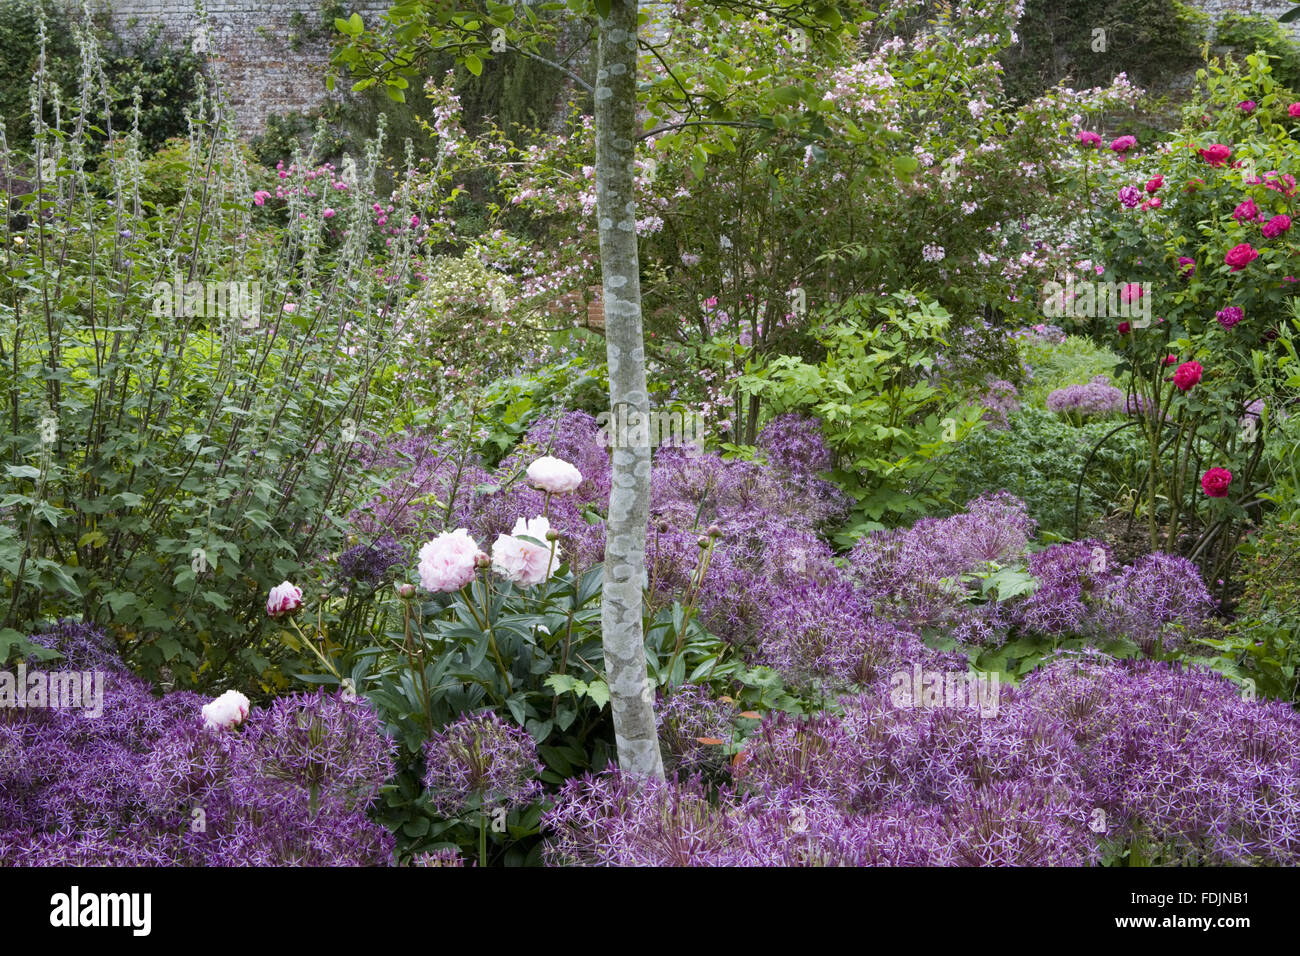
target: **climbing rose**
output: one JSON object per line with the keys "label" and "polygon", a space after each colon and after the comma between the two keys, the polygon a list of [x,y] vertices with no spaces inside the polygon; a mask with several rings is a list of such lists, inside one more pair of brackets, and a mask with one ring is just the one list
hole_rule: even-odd
{"label": "climbing rose", "polygon": [[1253,249],[1249,243],[1241,243],[1229,250],[1225,257],[1225,263],[1231,267],[1231,271],[1235,272],[1241,270],[1260,255]]}
{"label": "climbing rose", "polygon": [[1078,142],[1083,146],[1095,148],[1100,146],[1101,140],[1100,135],[1095,132],[1089,131],[1080,131],[1077,135]]}
{"label": "climbing rose", "polygon": [[1164,183],[1163,175],[1158,174],[1145,183],[1145,191],[1150,194],[1154,193],[1162,187]]}
{"label": "climbing rose", "polygon": [[1201,480],[1202,487],[1206,495],[1210,497],[1227,497],[1228,489],[1232,479],[1232,473],[1224,468],[1214,467],[1205,472]]}
{"label": "climbing rose", "polygon": [[1243,113],[1248,115],[1256,109],[1257,105],[1254,101],[1250,100],[1239,102],[1238,107]]}
{"label": "climbing rose", "polygon": [[1180,278],[1190,278],[1195,274],[1196,268],[1194,259],[1187,257],[1179,257],[1178,260]]}
{"label": "climbing rose", "polygon": [[1289,104],[1288,111],[1289,115],[1294,118],[1300,118],[1300,102]]}
{"label": "climbing rose", "polygon": [[1127,334],[1130,330],[1131,327],[1129,322],[1125,321],[1118,324],[1117,331],[1121,334]]}
{"label": "climbing rose", "polygon": [[510,535],[500,534],[492,547],[492,565],[494,569],[515,584],[526,586],[534,585],[546,581],[549,569],[554,572],[561,560],[561,552],[558,542],[554,542],[554,558],[551,553],[551,548],[524,540],[519,536],[524,535],[544,543],[550,527],[547,517],[541,516],[529,520],[518,519]]}
{"label": "climbing rose", "polygon": [[1283,214],[1272,217],[1262,228],[1262,233],[1265,238],[1270,239],[1275,238],[1290,229],[1291,225],[1291,218]]}
{"label": "climbing rose", "polygon": [[267,191],[263,190],[257,190],[253,195],[253,200],[255,205],[260,206],[264,205],[266,199],[270,198],[271,194]]}
{"label": "climbing rose", "polygon": [[1176,370],[1173,377],[1176,387],[1183,391],[1187,391],[1201,381],[1203,369],[1201,365],[1195,361],[1183,362]]}
{"label": "climbing rose", "polygon": [[1230,329],[1244,317],[1244,311],[1241,307],[1235,306],[1230,306],[1216,312],[1216,318],[1221,325],[1226,329]]}
{"label": "climbing rose", "polygon": [[1125,135],[1114,139],[1110,144],[1109,148],[1113,151],[1122,155],[1136,145],[1136,137],[1129,135]]}
{"label": "climbing rose", "polygon": [[1231,150],[1228,146],[1221,144],[1212,144],[1209,148],[1198,150],[1198,153],[1205,162],[1212,166],[1218,167],[1223,165],[1231,155]]}
{"label": "climbing rose", "polygon": [[1121,202],[1126,208],[1134,208],[1140,203],[1141,193],[1135,186],[1127,185],[1120,189],[1118,195]]}
{"label": "climbing rose", "polygon": [[1258,216],[1258,209],[1252,199],[1248,199],[1236,207],[1232,213],[1232,217],[1239,222],[1252,221]]}
{"label": "climbing rose", "polygon": [[555,494],[567,494],[577,489],[584,478],[577,468],[562,459],[549,456],[544,456],[532,462],[527,469],[527,476],[530,484],[537,489]]}
{"label": "climbing rose", "polygon": [[277,618],[291,613],[302,607],[302,590],[286,580],[271,590],[267,603],[267,612],[270,617]]}
{"label": "climbing rose", "polygon": [[240,723],[249,714],[250,700],[244,695],[232,688],[202,707],[201,713],[208,729],[227,729]]}
{"label": "climbing rose", "polygon": [[434,592],[445,593],[457,591],[469,585],[476,573],[476,560],[482,553],[466,528],[459,528],[454,531],[442,533],[422,546],[419,552],[418,574],[425,589]]}

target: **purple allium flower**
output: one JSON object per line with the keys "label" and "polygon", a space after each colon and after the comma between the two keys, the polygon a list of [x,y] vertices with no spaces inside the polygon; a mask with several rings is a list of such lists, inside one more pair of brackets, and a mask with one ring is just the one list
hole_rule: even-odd
{"label": "purple allium flower", "polygon": [[757,446],[766,453],[769,463],[780,471],[796,473],[802,475],[812,475],[829,470],[833,464],[834,456],[822,435],[820,421],[791,412],[772,419],[758,435]]}
{"label": "purple allium flower", "polygon": [[1215,604],[1194,564],[1182,557],[1153,551],[1119,572],[1108,584],[1102,597],[1100,613],[1101,625],[1108,633],[1127,635],[1148,650],[1159,642],[1166,649],[1182,643],[1184,630],[1197,631],[1213,611]]}
{"label": "purple allium flower", "polygon": [[451,816],[465,809],[490,806],[516,806],[528,803],[540,794],[540,784],[535,778],[543,771],[531,736],[524,729],[509,725],[491,711],[481,714],[464,716],[434,735],[425,746],[426,770],[424,782],[432,806],[442,815]]}
{"label": "purple allium flower", "polygon": [[865,601],[847,580],[828,582],[811,582],[782,590],[774,602],[761,642],[761,656],[793,684],[806,685],[816,682],[835,688],[868,685],[913,662],[929,662],[936,656],[917,636],[870,615]]}
{"label": "purple allium flower", "polygon": [[391,535],[384,535],[372,543],[361,543],[349,548],[341,553],[338,560],[340,575],[345,579],[353,582],[374,585],[379,583],[390,568],[401,563],[407,559],[407,551],[399,545]]}
{"label": "purple allium flower", "polygon": [[1106,375],[1096,376],[1090,383],[1072,385],[1052,391],[1047,398],[1046,403],[1048,410],[1059,413],[1086,416],[1100,416],[1118,412],[1124,406],[1124,392],[1110,384]]}
{"label": "purple allium flower", "polygon": [[733,741],[738,710],[734,703],[716,699],[705,685],[686,684],[675,688],[665,697],[661,691],[655,710],[660,742],[667,772],[683,777],[702,772],[716,773],[724,767],[729,756],[727,748]]}
{"label": "purple allium flower", "polygon": [[1046,635],[1087,634],[1096,630],[1096,604],[1106,583],[1113,575],[1113,558],[1109,547],[1096,540],[1090,539],[1081,542],[1056,544],[1030,555],[1028,569],[1038,582],[1038,587],[1028,596],[1013,603],[1013,616],[1020,626],[1032,632]]}

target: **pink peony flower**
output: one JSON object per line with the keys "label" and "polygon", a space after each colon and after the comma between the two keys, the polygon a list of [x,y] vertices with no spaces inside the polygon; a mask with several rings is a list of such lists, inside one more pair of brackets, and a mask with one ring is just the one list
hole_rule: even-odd
{"label": "pink peony flower", "polygon": [[477,560],[483,553],[465,528],[460,528],[450,532],[444,532],[422,546],[419,552],[418,573],[425,590],[444,593],[457,591],[469,585],[475,576]]}
{"label": "pink peony flower", "polygon": [[1232,478],[1232,473],[1225,468],[1215,467],[1206,471],[1201,480],[1203,490],[1207,496],[1217,498],[1226,497]]}
{"label": "pink peony flower", "polygon": [[1291,218],[1283,213],[1270,218],[1263,226],[1261,231],[1263,236],[1268,239],[1273,239],[1290,229],[1291,225]]}
{"label": "pink peony flower", "polygon": [[303,606],[302,590],[286,580],[271,590],[266,606],[268,615],[274,618],[278,618],[292,613]]}
{"label": "pink peony flower", "polygon": [[1229,250],[1225,257],[1225,263],[1230,266],[1233,272],[1240,271],[1245,268],[1248,264],[1260,255],[1248,243],[1242,243]]}
{"label": "pink peony flower", "polygon": [[244,695],[232,688],[202,707],[201,711],[206,727],[213,730],[227,729],[236,726],[246,718],[250,709],[250,700]]}
{"label": "pink peony flower", "polygon": [[1210,165],[1216,167],[1220,167],[1224,165],[1231,155],[1231,150],[1228,146],[1216,143],[1205,149],[1200,149],[1197,151],[1201,158]]}
{"label": "pink peony flower", "polygon": [[534,488],[554,494],[567,494],[577,489],[584,478],[577,468],[564,460],[549,456],[543,456],[530,464],[527,469],[527,475],[529,482]]}
{"label": "pink peony flower", "polygon": [[[561,550],[558,542],[550,542],[550,546],[544,546],[550,527],[547,517],[540,516],[530,520],[518,519],[510,535],[501,534],[492,546],[492,568],[516,585],[529,586],[541,583],[548,578],[548,567],[552,574],[561,562]],[[544,544],[537,544],[522,539],[524,535]]]}
{"label": "pink peony flower", "polygon": [[1173,378],[1176,387],[1186,392],[1202,380],[1203,367],[1195,360],[1182,363],[1175,371]]}

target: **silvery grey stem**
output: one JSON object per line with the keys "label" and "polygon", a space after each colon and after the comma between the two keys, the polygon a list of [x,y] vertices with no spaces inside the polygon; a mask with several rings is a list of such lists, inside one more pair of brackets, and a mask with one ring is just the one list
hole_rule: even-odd
{"label": "silvery grey stem", "polygon": [[[595,103],[597,208],[611,410],[649,414],[645,369],[634,195],[634,160],[637,137],[637,0],[611,0],[609,15],[600,19]],[[631,429],[636,444],[630,447],[622,433],[615,438],[612,485],[608,513],[602,613],[603,645],[620,769],[635,775],[664,777],[643,644],[642,601],[651,468],[647,430]]]}

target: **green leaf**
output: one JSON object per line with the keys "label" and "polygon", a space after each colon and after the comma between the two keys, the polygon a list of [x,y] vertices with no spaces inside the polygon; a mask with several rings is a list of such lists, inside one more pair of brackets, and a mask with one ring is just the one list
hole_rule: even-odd
{"label": "green leaf", "polygon": [[479,57],[473,54],[467,54],[464,60],[464,64],[470,73],[476,77],[481,75],[483,68],[483,64]]}

